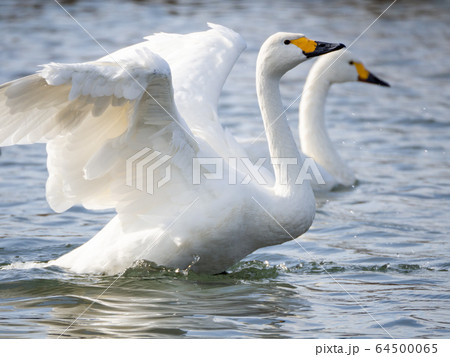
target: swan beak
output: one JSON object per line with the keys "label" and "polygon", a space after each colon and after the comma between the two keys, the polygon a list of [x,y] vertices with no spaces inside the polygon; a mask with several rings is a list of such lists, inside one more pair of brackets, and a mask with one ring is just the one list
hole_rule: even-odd
{"label": "swan beak", "polygon": [[300,38],[295,40],[289,41],[298,47],[302,50],[304,55],[308,58],[310,58],[322,55],[331,52],[344,48],[345,48],[345,45],[336,43],[331,43],[316,41],[311,40],[305,37]]}
{"label": "swan beak", "polygon": [[370,83],[382,86],[389,87],[391,86],[386,82],[380,79],[371,73],[369,72],[367,79],[364,79],[358,78],[358,80],[363,82]]}
{"label": "swan beak", "polygon": [[389,87],[391,86],[386,82],[380,79],[371,73],[366,69],[362,63],[356,62],[354,64],[355,68],[356,67],[358,74],[358,81],[375,84],[377,85]]}

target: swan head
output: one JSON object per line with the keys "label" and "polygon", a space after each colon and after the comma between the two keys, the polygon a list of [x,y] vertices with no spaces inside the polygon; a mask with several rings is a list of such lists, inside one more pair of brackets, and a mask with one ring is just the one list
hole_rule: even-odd
{"label": "swan head", "polygon": [[299,33],[293,33],[279,32],[269,37],[262,46],[258,56],[257,67],[268,74],[276,75],[280,77],[296,66],[310,58],[318,56],[344,48],[345,45],[338,43],[330,43],[311,40],[304,35]]}
{"label": "swan head", "polygon": [[338,83],[358,81],[390,87],[388,83],[382,80],[367,70],[363,63],[348,50],[341,50],[334,52],[320,58],[315,65],[318,69],[319,76],[323,75],[330,83]]}

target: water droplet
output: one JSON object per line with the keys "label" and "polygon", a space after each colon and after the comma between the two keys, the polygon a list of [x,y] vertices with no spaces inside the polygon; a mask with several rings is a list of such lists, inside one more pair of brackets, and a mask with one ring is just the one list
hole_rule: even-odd
{"label": "water droplet", "polygon": [[191,263],[187,268],[182,271],[183,274],[186,275],[187,275],[190,270],[194,264],[195,264],[200,260],[200,256],[196,255],[193,256],[193,261]]}

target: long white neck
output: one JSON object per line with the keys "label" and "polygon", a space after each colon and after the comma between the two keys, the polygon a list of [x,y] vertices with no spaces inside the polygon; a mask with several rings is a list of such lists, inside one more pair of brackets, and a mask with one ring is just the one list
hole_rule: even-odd
{"label": "long white neck", "polygon": [[307,180],[302,184],[295,184],[305,157],[299,152],[286,118],[285,112],[282,102],[279,87],[280,80],[283,73],[273,73],[266,70],[264,60],[259,57],[257,63],[256,83],[258,100],[263,120],[274,171],[277,191],[289,195],[295,192],[311,190],[310,184]]}
{"label": "long white neck", "polygon": [[306,81],[303,92],[299,112],[299,133],[302,153],[312,158],[319,164],[341,184],[346,185],[351,185],[356,181],[352,171],[341,158],[335,149],[333,144],[328,134],[325,124],[325,114],[324,116],[326,98],[331,84],[324,74],[322,70],[318,71],[313,67]]}

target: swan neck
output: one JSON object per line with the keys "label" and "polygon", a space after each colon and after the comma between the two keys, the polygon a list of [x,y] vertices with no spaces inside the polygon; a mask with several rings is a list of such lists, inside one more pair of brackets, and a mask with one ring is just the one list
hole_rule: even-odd
{"label": "swan neck", "polygon": [[325,124],[325,106],[326,100],[329,90],[331,84],[326,79],[315,76],[311,78],[309,75],[304,87],[300,104],[299,117],[299,134],[301,146],[303,151],[306,155],[311,155],[306,152],[316,142],[318,137],[323,141],[332,144],[327,132]]}
{"label": "swan neck", "polygon": [[317,75],[314,71],[307,79],[303,92],[299,112],[299,134],[302,152],[309,157],[313,158],[315,162],[319,164],[340,183],[346,185],[354,184],[355,178],[351,170],[337,152],[328,134],[325,123],[325,104],[331,83],[323,76]]}
{"label": "swan neck", "polygon": [[300,185],[295,183],[298,177],[304,158],[298,149],[291,130],[288,124],[281,98],[279,87],[281,75],[275,74],[270,75],[265,71],[263,66],[257,65],[257,94],[264,125],[276,182],[276,186],[280,187],[285,186],[290,192],[295,185],[299,190],[303,186],[309,186],[309,183]]}

